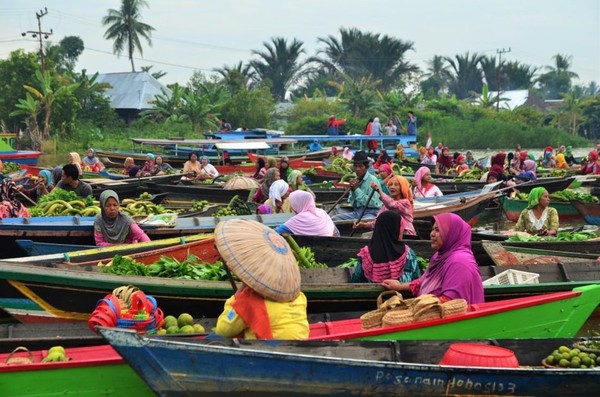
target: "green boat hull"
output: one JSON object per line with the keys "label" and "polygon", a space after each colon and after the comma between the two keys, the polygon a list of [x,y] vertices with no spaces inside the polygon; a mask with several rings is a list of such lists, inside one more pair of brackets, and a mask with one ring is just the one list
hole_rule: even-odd
{"label": "green boat hull", "polygon": [[52,369],[50,363],[48,369],[31,371],[20,371],[0,373],[0,395],[13,397],[76,396],[81,397],[114,396],[141,397],[156,396],[151,390],[133,370],[127,363]]}
{"label": "green boat hull", "polygon": [[[514,222],[518,221],[518,219],[522,211],[527,208],[527,200],[522,200],[508,199],[505,197],[501,197],[502,207],[508,219]],[[551,201],[550,206],[551,207],[556,209],[561,220],[576,219],[582,218],[580,212],[569,202],[563,202]]]}
{"label": "green boat hull", "polygon": [[531,338],[549,338],[574,337],[589,317],[596,309],[600,300],[600,287],[595,285],[576,288],[573,291],[581,291],[581,295],[567,299],[550,302],[544,304],[478,317],[426,327],[404,330],[397,332],[383,333],[378,335],[360,336],[356,339],[367,340],[439,340],[444,339]]}

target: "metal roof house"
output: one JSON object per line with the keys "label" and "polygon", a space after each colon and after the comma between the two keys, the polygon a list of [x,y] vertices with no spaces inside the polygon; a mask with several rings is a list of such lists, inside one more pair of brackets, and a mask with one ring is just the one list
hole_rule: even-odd
{"label": "metal roof house", "polygon": [[109,98],[111,106],[128,124],[135,120],[138,115],[141,111],[154,108],[154,106],[151,102],[155,100],[156,95],[163,95],[163,90],[170,99],[172,91],[147,72],[124,72],[122,73],[114,73],[98,74],[97,83],[104,83],[111,86],[103,93]]}

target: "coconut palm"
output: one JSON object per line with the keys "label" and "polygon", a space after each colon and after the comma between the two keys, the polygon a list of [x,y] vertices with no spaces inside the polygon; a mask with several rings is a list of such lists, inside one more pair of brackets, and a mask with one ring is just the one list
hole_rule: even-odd
{"label": "coconut palm", "polygon": [[151,26],[140,21],[141,7],[148,7],[148,2],[145,0],[122,0],[121,6],[120,10],[109,9],[107,14],[102,20],[103,26],[109,26],[103,37],[106,39],[114,40],[113,52],[119,56],[126,49],[132,68],[132,72],[136,72],[133,59],[133,55],[136,50],[143,56],[143,50],[140,40],[140,36],[146,39],[149,45],[152,46],[151,37],[151,32],[155,29]]}
{"label": "coconut palm", "polygon": [[426,79],[420,82],[422,92],[432,91],[436,96],[447,89],[451,76],[447,68],[448,67],[443,56],[435,55],[432,59],[428,61],[428,67],[427,72],[425,75]]}
{"label": "coconut palm", "polygon": [[263,42],[265,51],[253,50],[252,53],[260,58],[249,62],[256,73],[258,79],[270,87],[273,95],[277,100],[282,101],[285,99],[286,92],[292,88],[306,73],[304,69],[305,63],[298,58],[305,52],[303,48],[303,42],[295,39],[289,44],[285,38],[271,38],[271,42]]}
{"label": "coconut palm", "polygon": [[570,71],[572,56],[557,54],[553,56],[554,61],[554,65],[544,67],[549,71],[539,76],[538,81],[541,87],[541,90],[547,99],[559,99],[561,95],[568,92],[571,87],[571,80],[579,76],[575,73]]}
{"label": "coconut palm", "polygon": [[356,81],[362,78],[370,78],[381,81],[381,88],[386,90],[392,87],[401,79],[410,74],[418,71],[418,67],[405,59],[407,51],[414,50],[414,43],[410,41],[405,41],[385,35],[376,34],[368,32],[364,33],[356,28],[346,29],[341,27],[339,39],[331,35],[325,38],[318,38],[318,42],[324,43],[325,48],[318,50],[318,56],[310,59],[323,66],[329,71],[335,71],[346,74]]}
{"label": "coconut palm", "polygon": [[445,59],[449,64],[452,70],[451,79],[449,86],[449,91],[457,96],[457,98],[462,99],[469,97],[471,92],[481,92],[483,84],[482,77],[482,72],[480,68],[480,63],[483,57],[484,56],[474,53],[471,56],[468,52],[464,55],[456,55],[455,58],[445,57]]}
{"label": "coconut palm", "polygon": [[502,85],[506,90],[529,89],[534,85],[535,81],[534,76],[538,69],[535,67],[521,63],[517,61],[508,62],[502,66],[503,75],[505,76],[505,80]]}
{"label": "coconut palm", "polygon": [[251,87],[252,83],[256,76],[251,64],[245,64],[241,61],[232,67],[225,65],[221,68],[214,69],[218,74],[222,76],[222,82],[227,88],[233,94],[242,88],[247,89]]}

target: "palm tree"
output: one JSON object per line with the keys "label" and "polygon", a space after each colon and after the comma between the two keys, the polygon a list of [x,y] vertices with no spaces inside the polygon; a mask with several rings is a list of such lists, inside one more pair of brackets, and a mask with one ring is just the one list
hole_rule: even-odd
{"label": "palm tree", "polygon": [[383,97],[376,88],[381,85],[381,81],[365,77],[355,80],[350,75],[342,75],[343,83],[330,82],[331,85],[337,88],[340,92],[340,99],[352,113],[352,116],[356,118],[360,117],[364,117],[369,114],[385,113],[383,102]]}
{"label": "palm tree", "polygon": [[326,46],[318,52],[321,56],[314,57],[310,60],[323,66],[329,71],[344,73],[353,79],[370,78],[381,81],[381,89],[388,90],[402,78],[419,70],[417,66],[408,62],[405,58],[407,52],[414,49],[412,41],[404,41],[385,35],[381,35],[368,32],[364,33],[356,28],[346,29],[341,27],[339,40],[331,35],[325,38],[317,39]]}
{"label": "palm tree", "polygon": [[496,56],[483,56],[479,64],[485,78],[489,91],[498,91],[498,76],[500,79],[500,85],[502,88],[504,79],[504,75],[503,71],[504,63],[498,67],[496,64]]}
{"label": "palm tree", "polygon": [[256,76],[251,64],[245,64],[241,61],[232,67],[225,65],[221,68],[214,69],[218,74],[222,76],[222,83],[227,87],[231,94],[233,94],[241,89],[247,89],[251,87],[252,83]]}
{"label": "palm tree", "polygon": [[137,50],[143,56],[143,52],[140,37],[141,36],[147,40],[148,45],[152,46],[151,37],[151,32],[155,29],[150,25],[140,22],[140,11],[142,7],[148,7],[147,0],[122,0],[121,10],[109,9],[107,16],[103,17],[102,22],[104,26],[109,26],[103,38],[114,40],[113,48],[113,52],[118,55],[122,53],[126,47],[128,56],[130,60],[132,68],[132,72],[135,72],[133,57],[133,53]]}
{"label": "palm tree", "polygon": [[447,89],[451,76],[448,70],[444,57],[437,55],[435,55],[432,59],[428,61],[428,72],[424,75],[428,78],[420,83],[422,92],[426,92],[431,89],[436,96],[441,92]]}
{"label": "palm tree", "polygon": [[449,86],[450,92],[456,95],[460,99],[468,98],[471,92],[481,92],[483,84],[482,77],[482,72],[479,66],[483,56],[476,53],[471,54],[470,56],[468,52],[463,56],[456,54],[455,59],[448,57],[444,58],[448,62],[452,69],[451,80]]}
{"label": "palm tree", "polygon": [[553,58],[555,62],[553,66],[545,66],[548,72],[539,76],[538,81],[541,86],[541,90],[547,99],[559,99],[561,95],[567,93],[571,87],[571,80],[579,77],[575,72],[570,71],[572,56],[557,54]]}
{"label": "palm tree", "polygon": [[256,55],[260,58],[252,61],[250,63],[256,73],[259,80],[269,86],[274,97],[279,101],[283,101],[287,92],[307,73],[303,69],[306,63],[299,60],[301,54],[305,52],[303,48],[303,42],[295,39],[289,44],[285,38],[272,38],[270,42],[263,42],[266,51],[253,50],[251,54]]}
{"label": "palm tree", "polygon": [[506,90],[529,89],[534,85],[535,81],[534,76],[538,69],[535,67],[521,63],[516,61],[506,63],[501,67],[506,80],[503,82],[503,86]]}

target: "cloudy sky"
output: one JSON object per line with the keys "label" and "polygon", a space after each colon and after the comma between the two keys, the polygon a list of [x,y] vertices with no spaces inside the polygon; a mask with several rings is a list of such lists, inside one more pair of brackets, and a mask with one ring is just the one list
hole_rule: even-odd
{"label": "cloudy sky", "polygon": [[[186,83],[195,69],[208,72],[216,68],[252,59],[251,50],[261,50],[264,42],[274,37],[296,38],[304,42],[306,53],[311,56],[321,47],[316,38],[332,35],[337,38],[341,27],[379,33],[414,42],[414,50],[408,53],[408,59],[423,68],[434,55],[454,56],[469,51],[495,56],[497,49],[512,49],[502,57],[539,67],[553,63],[551,57],[558,53],[572,56],[572,70],[580,76],[578,83],[600,82],[600,0],[412,0],[299,0],[148,0],[149,8],[142,9],[142,20],[156,29],[152,34],[153,46],[144,45],[143,59],[135,59],[136,69],[153,64],[153,71],[161,70],[169,73],[160,81]],[[106,29],[100,22],[110,8],[119,9],[121,0],[0,0],[0,59],[6,58],[12,50],[23,48],[32,52],[39,45],[36,39],[21,36],[22,31],[37,30],[36,12],[47,6],[48,14],[42,18],[42,30],[55,32],[49,39],[56,43],[65,36],[78,35],[84,42],[86,49],[79,59],[76,69],[86,69],[90,72],[112,72],[131,71],[126,55],[119,58],[112,54],[112,43],[102,38]]]}

